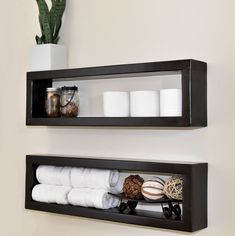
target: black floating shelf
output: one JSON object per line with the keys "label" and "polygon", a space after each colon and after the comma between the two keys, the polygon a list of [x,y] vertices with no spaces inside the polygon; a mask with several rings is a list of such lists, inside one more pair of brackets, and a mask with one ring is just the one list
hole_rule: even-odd
{"label": "black floating shelf", "polygon": [[[27,72],[27,104],[26,125],[32,125],[61,126],[118,126],[127,127],[131,126],[138,127],[138,126],[145,127],[203,127],[207,126],[207,65],[205,62],[190,59],[186,60],[181,60],[131,64],[96,67],[72,69],[47,71],[31,72]],[[176,72],[181,73],[182,101],[182,117],[126,117],[122,118],[112,117],[89,117],[67,118],[47,118],[44,104],[46,87],[51,87],[53,81],[89,80],[100,79],[104,79],[128,77],[150,76],[156,73],[171,73]]]}
{"label": "black floating shelf", "polygon": [[[26,158],[26,183],[25,208],[30,209],[62,214],[91,218],[125,223],[139,225],[169,229],[191,232],[199,230],[207,227],[207,172],[208,167],[207,163],[197,163],[153,162],[149,162],[121,160],[94,159],[86,158],[78,158],[51,156],[28,155]],[[118,169],[122,171],[133,171],[141,173],[150,173],[148,174],[159,173],[169,175],[182,175],[184,182],[183,198],[182,207],[183,213],[180,219],[181,220],[172,218],[168,219],[160,212],[143,210],[136,210],[134,215],[127,212],[120,213],[118,208],[103,210],[92,208],[79,207],[68,205],[61,205],[36,202],[32,200],[31,193],[34,186],[38,183],[36,177],[36,168],[40,165],[48,165],[65,166],[108,169]]]}

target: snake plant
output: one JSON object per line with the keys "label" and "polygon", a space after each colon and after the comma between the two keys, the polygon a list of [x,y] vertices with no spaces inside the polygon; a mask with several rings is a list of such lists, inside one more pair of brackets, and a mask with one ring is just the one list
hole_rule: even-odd
{"label": "snake plant", "polygon": [[62,18],[66,5],[66,0],[51,0],[52,5],[50,11],[45,0],[36,0],[38,5],[39,13],[39,20],[41,31],[41,37],[37,36],[35,37],[37,44],[57,44],[59,40],[59,33],[61,26],[62,22]]}

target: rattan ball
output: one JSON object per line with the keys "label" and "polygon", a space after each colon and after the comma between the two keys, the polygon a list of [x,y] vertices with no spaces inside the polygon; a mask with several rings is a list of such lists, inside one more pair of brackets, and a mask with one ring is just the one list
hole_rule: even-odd
{"label": "rattan ball", "polygon": [[143,197],[141,191],[141,187],[144,182],[144,179],[138,175],[129,175],[125,180],[123,186],[123,191],[124,195],[126,198],[135,199],[142,199]]}
{"label": "rattan ball", "polygon": [[172,176],[171,178],[167,180],[164,186],[164,187],[163,191],[166,196],[171,199],[182,200],[183,198],[183,178],[179,176]]}

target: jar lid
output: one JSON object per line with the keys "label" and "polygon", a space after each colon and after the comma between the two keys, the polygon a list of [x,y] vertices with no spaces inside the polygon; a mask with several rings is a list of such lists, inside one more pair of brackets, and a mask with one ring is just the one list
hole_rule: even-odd
{"label": "jar lid", "polygon": [[67,90],[77,91],[78,89],[78,87],[76,86],[64,86],[60,89],[62,89],[62,91],[69,91]]}
{"label": "jar lid", "polygon": [[49,92],[56,92],[60,91],[60,88],[56,88],[50,87],[52,88],[47,88],[46,91]]}

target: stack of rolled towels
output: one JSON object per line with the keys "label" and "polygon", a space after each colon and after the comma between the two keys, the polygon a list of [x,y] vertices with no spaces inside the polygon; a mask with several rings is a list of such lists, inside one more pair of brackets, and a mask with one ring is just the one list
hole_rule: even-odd
{"label": "stack of rolled towels", "polygon": [[71,204],[71,205],[87,207],[94,207],[100,209],[107,209],[117,207],[120,203],[120,199],[108,193],[120,193],[122,190],[123,181],[120,177],[120,173],[116,170],[94,169],[86,168],[66,167],[50,166],[44,165],[40,165],[36,171],[36,177],[39,183],[33,188],[32,193],[32,199],[39,202],[63,204],[64,205]]}

